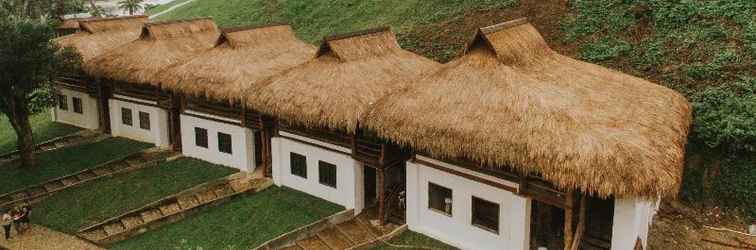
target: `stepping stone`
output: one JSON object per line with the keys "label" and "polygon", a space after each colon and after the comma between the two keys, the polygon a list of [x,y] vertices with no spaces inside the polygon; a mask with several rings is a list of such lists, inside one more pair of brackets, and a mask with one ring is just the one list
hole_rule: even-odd
{"label": "stepping stone", "polygon": [[87,231],[80,234],[83,237],[89,240],[94,241],[99,241],[108,237],[107,236],[106,232],[103,229],[99,228],[95,230],[93,230]]}
{"label": "stepping stone", "polygon": [[304,249],[329,249],[329,248],[323,241],[316,237],[311,237],[297,242],[297,245]]}
{"label": "stepping stone", "polygon": [[233,189],[232,189],[227,185],[225,185],[215,190],[215,193],[217,197],[224,197],[235,193]]}
{"label": "stepping stone", "polygon": [[176,214],[180,212],[182,210],[181,209],[178,204],[179,203],[171,203],[171,204],[160,206],[160,210],[164,216],[168,216]]}
{"label": "stepping stone", "polygon": [[19,192],[11,194],[10,197],[12,197],[13,200],[18,200],[27,198],[29,195],[25,192],[21,191],[23,192]]}
{"label": "stepping stone", "polygon": [[93,169],[92,172],[97,175],[100,176],[106,175],[112,173],[112,171],[106,167],[98,167],[100,168]]}
{"label": "stepping stone", "polygon": [[317,234],[318,237],[327,244],[330,248],[335,249],[346,249],[354,244],[343,234],[336,228],[332,227],[322,231]]}
{"label": "stepping stone", "polygon": [[144,224],[144,222],[140,216],[131,216],[121,219],[121,221],[126,228],[131,229],[139,226],[143,224]]}
{"label": "stepping stone", "polygon": [[216,197],[216,196],[213,190],[207,190],[209,191],[202,192],[198,194],[197,195],[197,199],[201,202],[199,203],[203,203],[203,204],[211,201],[215,199]]}
{"label": "stepping stone", "polygon": [[55,147],[54,145],[44,144],[46,145],[41,145],[40,144],[39,149],[43,151],[48,151],[56,148]]}
{"label": "stepping stone", "polygon": [[129,165],[127,163],[123,162],[116,162],[111,164],[110,163],[109,168],[113,171],[118,171],[129,167]]}
{"label": "stepping stone", "polygon": [[117,222],[111,223],[104,226],[103,228],[107,236],[110,236],[122,233],[126,231],[126,229],[119,221]]}
{"label": "stepping stone", "polygon": [[141,213],[142,218],[145,224],[161,218],[163,217],[163,215],[159,209],[150,209],[152,210],[145,211]]}
{"label": "stepping stone", "polygon": [[195,196],[186,196],[182,197],[179,197],[178,200],[179,206],[183,209],[188,209],[196,206],[200,203],[199,202]]}
{"label": "stepping stone", "polygon": [[247,182],[236,180],[238,181],[232,181],[228,184],[230,187],[235,193],[242,192],[249,190],[251,188],[251,184]]}
{"label": "stepping stone", "polygon": [[61,182],[59,181],[52,181],[54,182],[49,182],[45,184],[44,185],[44,189],[46,189],[48,191],[54,191],[64,187],[66,186]]}
{"label": "stepping stone", "polygon": [[356,221],[356,219],[355,219],[336,225],[336,227],[340,230],[350,239],[356,244],[361,244],[370,241],[376,237],[373,234],[369,232],[367,228],[365,228]]}
{"label": "stepping stone", "polygon": [[41,195],[47,193],[49,189],[41,187],[35,187],[30,189],[25,193],[30,196],[36,196]]}
{"label": "stepping stone", "polygon": [[79,180],[83,180],[82,181],[91,179],[96,177],[96,175],[90,171],[86,171],[86,172],[81,173],[76,176]]}
{"label": "stepping stone", "polygon": [[66,186],[70,186],[75,184],[79,182],[79,180],[75,177],[67,177],[69,178],[62,179],[61,182]]}

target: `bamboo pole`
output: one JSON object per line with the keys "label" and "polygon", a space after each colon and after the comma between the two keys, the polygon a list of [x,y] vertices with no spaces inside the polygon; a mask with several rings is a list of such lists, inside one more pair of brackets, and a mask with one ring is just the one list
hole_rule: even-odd
{"label": "bamboo pole", "polygon": [[575,236],[573,240],[571,250],[578,250],[584,234],[585,230],[586,218],[587,214],[587,195],[581,195],[579,213],[579,220],[576,231]]}
{"label": "bamboo pole", "polygon": [[566,203],[564,211],[564,250],[571,250],[572,243],[573,239],[573,226],[572,228],[573,220],[573,215],[574,195],[574,191],[568,191],[566,195]]}

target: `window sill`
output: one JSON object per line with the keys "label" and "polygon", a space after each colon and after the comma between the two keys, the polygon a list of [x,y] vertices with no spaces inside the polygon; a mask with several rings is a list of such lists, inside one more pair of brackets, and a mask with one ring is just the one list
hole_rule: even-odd
{"label": "window sill", "polygon": [[500,235],[499,234],[498,230],[496,230],[486,227],[482,225],[474,224],[473,222],[472,226],[477,228],[491,233],[496,235]]}
{"label": "window sill", "polygon": [[439,214],[452,218],[454,216],[450,213],[446,213],[445,211],[440,210],[430,207],[427,209],[429,210]]}

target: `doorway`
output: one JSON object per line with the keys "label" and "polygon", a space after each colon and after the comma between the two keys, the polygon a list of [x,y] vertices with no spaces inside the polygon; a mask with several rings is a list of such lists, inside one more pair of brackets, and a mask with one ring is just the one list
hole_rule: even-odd
{"label": "doorway", "polygon": [[365,208],[373,207],[377,202],[377,173],[376,169],[368,166],[364,166],[364,178],[363,182],[365,187],[364,194]]}

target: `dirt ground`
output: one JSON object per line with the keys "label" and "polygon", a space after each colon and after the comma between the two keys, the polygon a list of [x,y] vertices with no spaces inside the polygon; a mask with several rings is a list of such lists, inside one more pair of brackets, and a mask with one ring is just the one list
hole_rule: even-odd
{"label": "dirt ground", "polygon": [[756,249],[756,237],[745,235],[730,231],[747,232],[747,222],[741,217],[734,213],[729,213],[716,207],[699,209],[693,208],[677,201],[664,201],[661,206],[649,234],[648,249],[678,250],[715,249],[733,250],[738,249]]}

